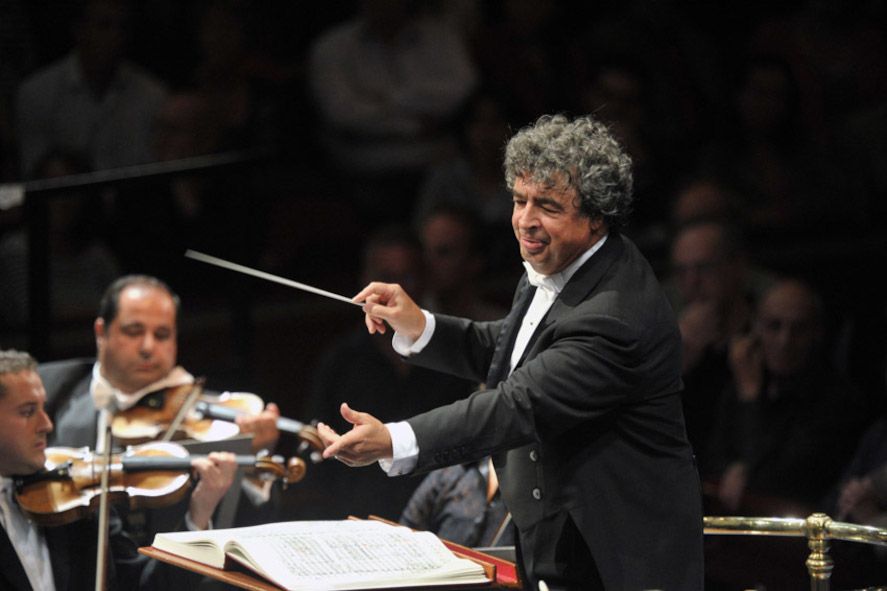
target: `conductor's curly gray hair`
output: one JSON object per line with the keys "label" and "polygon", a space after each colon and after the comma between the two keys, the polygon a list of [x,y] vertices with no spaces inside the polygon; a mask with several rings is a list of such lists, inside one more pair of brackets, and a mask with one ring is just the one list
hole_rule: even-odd
{"label": "conductor's curly gray hair", "polygon": [[513,190],[515,179],[522,176],[534,182],[552,186],[564,180],[578,192],[580,212],[591,218],[602,218],[610,228],[625,225],[631,211],[633,183],[630,158],[603,123],[587,115],[571,120],[562,115],[547,115],[541,117],[532,125],[522,129],[510,139],[506,147],[504,164],[506,184],[509,190]]}

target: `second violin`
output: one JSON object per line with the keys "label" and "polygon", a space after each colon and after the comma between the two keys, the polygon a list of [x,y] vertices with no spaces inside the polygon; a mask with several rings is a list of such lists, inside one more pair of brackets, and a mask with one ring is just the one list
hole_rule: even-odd
{"label": "second violin", "polygon": [[[240,431],[236,422],[237,416],[255,416],[262,412],[265,403],[257,394],[242,392],[226,392],[218,396],[204,395],[202,388],[203,380],[198,380],[193,384],[187,384],[162,391],[142,399],[138,405],[115,414],[112,424],[112,431],[115,441],[130,445],[143,443],[159,439],[174,440],[187,438],[202,441],[216,441],[237,435]],[[313,463],[323,460],[320,454],[324,446],[314,426],[281,416],[275,423],[280,432],[296,435],[300,440],[299,453],[306,453]]]}

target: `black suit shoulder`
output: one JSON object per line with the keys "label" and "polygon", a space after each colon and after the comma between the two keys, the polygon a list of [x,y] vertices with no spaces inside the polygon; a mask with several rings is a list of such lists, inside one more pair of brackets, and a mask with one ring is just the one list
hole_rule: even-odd
{"label": "black suit shoulder", "polygon": [[77,358],[68,360],[56,361],[39,364],[37,370],[45,389],[47,397],[46,407],[49,414],[53,416],[55,410],[84,383],[88,386],[93,366],[95,362],[95,358]]}

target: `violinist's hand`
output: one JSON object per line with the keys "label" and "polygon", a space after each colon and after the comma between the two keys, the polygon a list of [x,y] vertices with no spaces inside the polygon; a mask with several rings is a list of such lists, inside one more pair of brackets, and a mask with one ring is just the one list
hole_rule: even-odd
{"label": "violinist's hand", "polygon": [[229,452],[213,452],[204,458],[195,458],[192,462],[192,466],[199,479],[191,496],[189,507],[190,518],[194,525],[200,529],[206,529],[218,504],[233,483],[237,467],[235,455]]}
{"label": "violinist's hand", "polygon": [[395,331],[414,341],[418,340],[425,328],[425,317],[420,308],[404,290],[400,285],[372,282],[351,300],[359,303],[364,302],[365,322],[370,334],[378,332],[384,334],[386,330],[385,322],[387,321]]}
{"label": "violinist's hand", "polygon": [[318,433],[326,446],[323,455],[324,459],[334,458],[349,466],[355,467],[368,465],[382,459],[391,459],[393,454],[391,437],[388,430],[383,423],[368,413],[354,411],[344,402],[340,410],[343,418],[353,425],[352,429],[343,435],[339,435],[330,427],[323,423],[318,423],[317,427]]}
{"label": "violinist's hand", "polygon": [[280,417],[280,412],[278,406],[274,403],[268,403],[264,410],[257,415],[252,416],[242,415],[237,417],[236,422],[242,433],[253,435],[252,444],[252,449],[255,454],[263,450],[273,451],[277,444],[280,434],[277,425],[277,421]]}

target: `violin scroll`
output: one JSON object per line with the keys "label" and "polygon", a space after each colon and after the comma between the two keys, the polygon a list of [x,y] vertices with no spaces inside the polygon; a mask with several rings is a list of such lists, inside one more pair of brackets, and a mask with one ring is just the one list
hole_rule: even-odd
{"label": "violin scroll", "polygon": [[307,454],[312,463],[318,463],[323,462],[322,451],[326,448],[315,426],[303,424],[296,434],[300,440],[297,452],[303,455]]}

